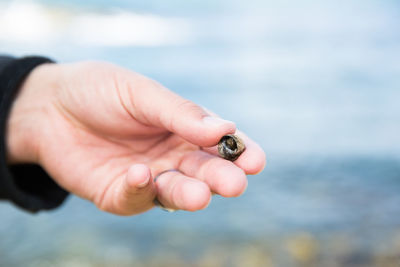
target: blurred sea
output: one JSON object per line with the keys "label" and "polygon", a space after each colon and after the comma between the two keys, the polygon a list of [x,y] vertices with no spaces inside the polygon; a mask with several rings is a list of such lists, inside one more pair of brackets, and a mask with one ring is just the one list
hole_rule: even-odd
{"label": "blurred sea", "polygon": [[135,217],[118,217],[100,212],[90,203],[73,196],[58,210],[32,216],[4,202],[0,204],[0,266],[329,266],[400,266],[400,3],[394,0],[306,1],[239,0],[167,1],[158,0],[138,1],[0,1],[0,51],[16,55],[37,54],[46,55],[62,62],[92,59],[110,61],[152,77],[178,93],[237,123],[238,127],[260,143],[267,153],[268,163],[264,172],[249,179],[248,191],[237,199],[226,199],[216,196],[207,210],[194,213],[185,212],[167,213],[157,209]]}

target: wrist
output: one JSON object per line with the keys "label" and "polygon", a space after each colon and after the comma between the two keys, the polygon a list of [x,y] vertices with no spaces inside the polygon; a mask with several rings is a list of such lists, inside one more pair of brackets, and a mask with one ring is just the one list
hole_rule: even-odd
{"label": "wrist", "polygon": [[39,163],[39,149],[41,140],[43,135],[42,133],[46,119],[47,108],[52,101],[51,97],[54,86],[54,74],[55,64],[41,64],[33,69],[25,79],[18,90],[13,102],[8,116],[6,132],[6,141],[7,161],[9,164],[28,163]]}

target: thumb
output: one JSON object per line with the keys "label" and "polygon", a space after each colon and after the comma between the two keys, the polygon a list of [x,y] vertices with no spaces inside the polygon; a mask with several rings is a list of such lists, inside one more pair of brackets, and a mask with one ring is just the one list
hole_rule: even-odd
{"label": "thumb", "polygon": [[186,140],[196,145],[207,147],[216,145],[222,136],[231,133],[235,133],[236,127],[234,123],[214,116],[210,116],[205,110],[193,102],[183,98],[157,83],[148,79],[148,83],[138,83],[137,87],[131,87],[130,89],[136,91],[130,94],[135,99],[131,99],[134,109],[133,111],[134,117],[143,123],[164,128],[172,132],[177,134]]}
{"label": "thumb", "polygon": [[156,193],[156,189],[151,174],[150,170],[145,164],[136,164],[130,167],[125,177],[118,178],[108,190],[104,196],[101,209],[119,215],[131,215],[141,213],[150,209],[154,206],[153,203]]}

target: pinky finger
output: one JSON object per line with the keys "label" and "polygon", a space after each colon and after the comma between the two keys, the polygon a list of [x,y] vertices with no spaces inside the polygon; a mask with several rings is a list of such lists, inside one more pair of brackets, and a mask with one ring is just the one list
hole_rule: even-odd
{"label": "pinky finger", "polygon": [[160,204],[167,209],[180,209],[190,211],[194,211],[203,209],[207,207],[211,200],[211,194],[210,189],[207,184],[194,178],[186,176],[179,172],[176,171],[172,172],[166,172],[156,178],[157,199]]}

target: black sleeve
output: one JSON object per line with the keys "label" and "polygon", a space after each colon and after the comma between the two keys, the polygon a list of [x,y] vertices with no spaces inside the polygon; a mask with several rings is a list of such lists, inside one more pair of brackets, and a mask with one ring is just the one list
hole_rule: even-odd
{"label": "black sleeve", "polygon": [[7,119],[10,108],[20,86],[29,73],[37,66],[44,63],[51,63],[52,61],[46,58],[40,57],[28,57],[17,59],[6,56],[0,56],[0,199],[8,199],[21,208],[31,212],[36,212],[40,210],[46,210],[58,207],[65,199],[69,194],[56,184],[52,179],[40,166],[28,164],[7,166],[6,151],[6,133]]}

